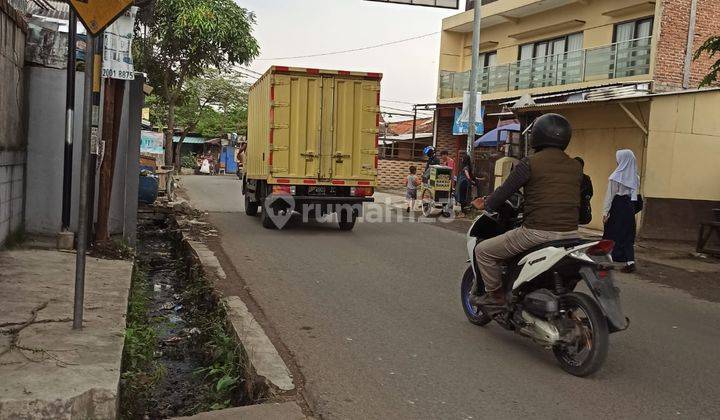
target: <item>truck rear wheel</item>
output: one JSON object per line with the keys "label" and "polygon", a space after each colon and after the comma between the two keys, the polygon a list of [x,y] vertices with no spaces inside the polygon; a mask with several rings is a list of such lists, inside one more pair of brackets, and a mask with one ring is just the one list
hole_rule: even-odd
{"label": "truck rear wheel", "polygon": [[277,229],[277,227],[274,222],[270,216],[269,212],[273,210],[267,208],[267,206],[263,206],[262,210],[260,214],[260,218],[262,226],[267,229]]}
{"label": "truck rear wheel", "polygon": [[351,231],[354,227],[357,219],[357,215],[354,211],[342,210],[338,213],[339,229],[342,231]]}
{"label": "truck rear wheel", "polygon": [[245,210],[245,214],[248,216],[257,216],[258,212],[259,204],[258,202],[254,202],[250,200],[249,196],[245,193],[244,202]]}

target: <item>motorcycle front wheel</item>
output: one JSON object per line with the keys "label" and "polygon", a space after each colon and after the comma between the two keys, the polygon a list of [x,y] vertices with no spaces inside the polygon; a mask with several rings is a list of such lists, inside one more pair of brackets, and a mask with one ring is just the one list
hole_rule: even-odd
{"label": "motorcycle front wheel", "polygon": [[[468,267],[463,276],[460,289],[461,297],[461,303],[465,314],[469,321],[474,325],[483,326],[489,323],[492,319],[486,315],[477,307],[472,305],[469,300],[474,278],[474,273],[472,267]],[[484,291],[484,286],[482,279],[478,279],[478,289]]]}
{"label": "motorcycle front wheel", "polygon": [[569,330],[568,335],[573,339],[552,348],[555,356],[563,370],[575,376],[584,377],[592,374],[598,371],[606,359],[609,345],[609,337],[607,321],[596,301],[586,294],[580,293],[571,293],[560,297],[560,320],[563,324],[564,330]]}

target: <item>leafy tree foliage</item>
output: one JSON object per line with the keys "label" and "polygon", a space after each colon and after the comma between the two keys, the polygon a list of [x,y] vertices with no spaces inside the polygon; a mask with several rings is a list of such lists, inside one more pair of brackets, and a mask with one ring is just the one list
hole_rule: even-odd
{"label": "leafy tree foliage", "polygon": [[175,153],[175,163],[179,166],[179,152],[186,135],[195,131],[205,137],[219,137],[232,132],[243,134],[240,129],[247,126],[247,112],[248,84],[242,81],[241,77],[233,72],[220,72],[216,70],[208,70],[205,75],[188,80],[177,105],[176,112],[176,119],[177,125],[183,128]]}
{"label": "leafy tree foliage", "polygon": [[157,0],[140,14],[135,45],[135,60],[139,70],[146,72],[156,95],[159,99],[157,104],[165,107],[163,115],[165,131],[165,162],[173,162],[173,134],[179,118],[186,118],[188,115],[176,115],[179,105],[186,104],[199,94],[185,87],[193,80],[201,77],[212,69],[223,71],[230,69],[235,64],[247,64],[259,54],[259,47],[252,33],[255,17],[253,13],[239,6],[232,0]]}
{"label": "leafy tree foliage", "polygon": [[[714,36],[707,39],[703,45],[697,50],[694,56],[695,60],[699,59],[703,53],[707,53],[711,59],[715,57],[716,54],[720,53],[720,35]],[[711,66],[710,71],[704,78],[701,83],[701,86],[707,86],[715,84],[718,82],[718,78],[720,74],[720,57]]]}

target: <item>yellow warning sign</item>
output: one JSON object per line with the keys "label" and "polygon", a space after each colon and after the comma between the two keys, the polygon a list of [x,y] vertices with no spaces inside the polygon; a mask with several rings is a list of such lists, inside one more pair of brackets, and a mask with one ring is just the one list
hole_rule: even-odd
{"label": "yellow warning sign", "polygon": [[96,35],[101,32],[109,25],[113,22],[128,8],[133,5],[134,0],[69,0],[69,2],[86,28],[92,35]]}

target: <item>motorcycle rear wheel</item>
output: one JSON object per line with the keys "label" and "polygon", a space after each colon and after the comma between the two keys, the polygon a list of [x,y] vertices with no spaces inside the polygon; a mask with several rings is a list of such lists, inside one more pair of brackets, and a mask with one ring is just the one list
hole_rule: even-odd
{"label": "motorcycle rear wheel", "polygon": [[[460,290],[461,296],[461,302],[464,312],[470,323],[480,326],[484,326],[490,322],[492,318],[484,314],[479,308],[472,305],[469,300],[474,278],[474,273],[472,267],[468,267],[462,278]],[[482,279],[478,279],[478,288],[484,292],[484,284]]]}
{"label": "motorcycle rear wheel", "polygon": [[562,369],[575,376],[584,377],[593,374],[599,370],[607,357],[609,342],[608,323],[596,301],[586,294],[576,292],[563,295],[560,299],[561,316],[574,325],[577,330],[578,336],[576,342],[563,344],[553,347],[554,354]]}

